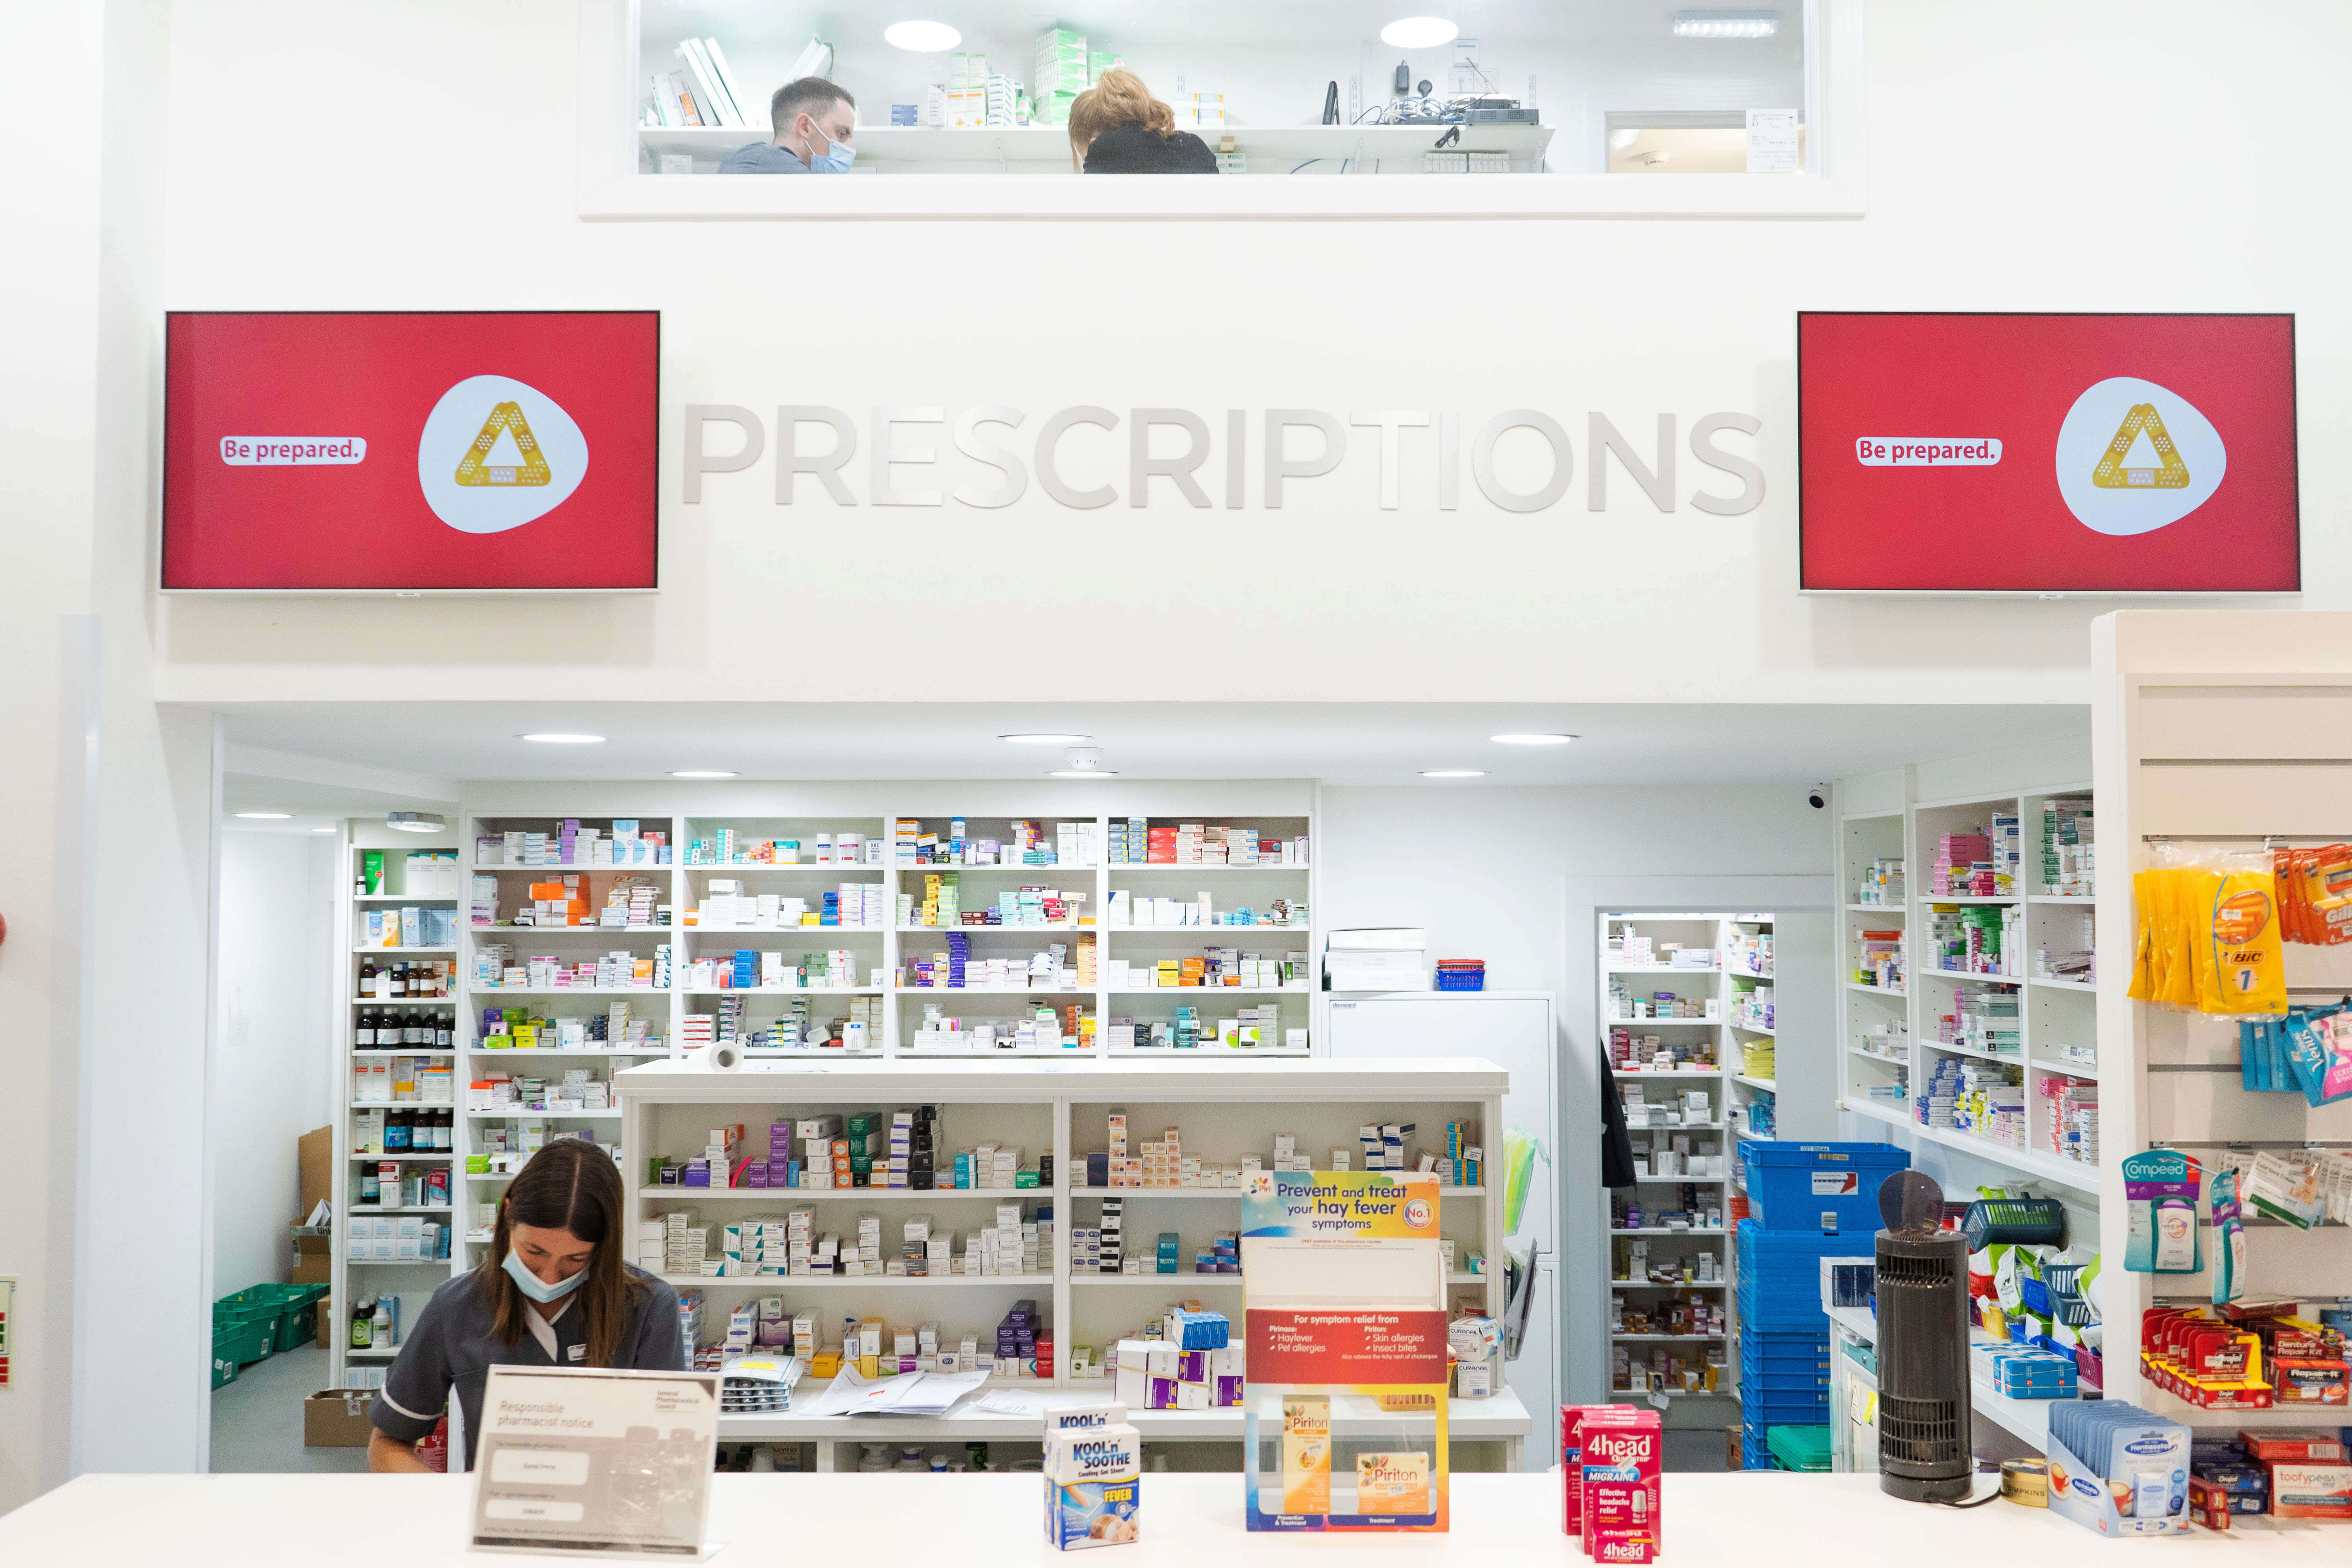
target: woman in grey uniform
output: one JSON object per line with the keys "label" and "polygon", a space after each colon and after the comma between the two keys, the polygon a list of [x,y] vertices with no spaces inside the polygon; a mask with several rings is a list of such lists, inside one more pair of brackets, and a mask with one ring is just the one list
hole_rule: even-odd
{"label": "woman in grey uniform", "polygon": [[677,1299],[669,1285],[625,1262],[624,1191],[609,1151],[577,1139],[560,1139],[536,1153],[509,1187],[480,1267],[438,1289],[413,1327],[371,1408],[370,1469],[383,1473],[425,1469],[414,1447],[436,1428],[454,1387],[462,1414],[467,1468],[471,1470],[488,1369],[494,1365],[608,1367],[679,1372],[688,1363]]}

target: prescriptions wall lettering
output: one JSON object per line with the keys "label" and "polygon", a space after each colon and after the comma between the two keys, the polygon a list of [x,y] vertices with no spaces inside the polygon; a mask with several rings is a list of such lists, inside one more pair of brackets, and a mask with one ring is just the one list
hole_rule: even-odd
{"label": "prescriptions wall lettering", "polygon": [[[1358,441],[1378,455],[1377,492],[1360,499],[1397,510],[1406,464],[1434,471],[1438,510],[1454,510],[1472,494],[1509,513],[1541,511],[1570,496],[1580,474],[1579,442],[1558,417],[1531,407],[1486,414],[1442,409],[1327,410],[1303,407],[1200,411],[1169,406],[1066,405],[1038,417],[1013,406],[876,405],[861,419],[843,407],[777,405],[770,415],[744,405],[695,403],[684,407],[680,500],[699,506],[725,476],[767,467],[778,506],[828,500],[834,505],[1009,507],[1034,489],[1067,509],[1172,507],[1280,510],[1297,485],[1333,474]],[[1621,430],[1607,414],[1587,415],[1580,455],[1584,509],[1605,511],[1612,480],[1640,489],[1659,512],[1675,512],[1679,500],[1715,516],[1741,516],[1763,501],[1767,481],[1748,441],[1726,446],[1725,437],[1756,437],[1762,422],[1746,413],[1708,413],[1682,427],[1672,412]],[[1497,450],[1512,437],[1546,454],[1531,472],[1507,473]]]}

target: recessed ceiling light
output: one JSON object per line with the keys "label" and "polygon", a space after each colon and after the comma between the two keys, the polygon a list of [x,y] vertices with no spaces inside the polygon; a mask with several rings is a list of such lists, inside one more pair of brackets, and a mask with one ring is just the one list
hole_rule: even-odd
{"label": "recessed ceiling light", "polygon": [[1384,44],[1402,48],[1427,48],[1440,47],[1454,40],[1459,34],[1459,26],[1450,20],[1430,16],[1416,16],[1399,19],[1382,27],[1380,37]]}
{"label": "recessed ceiling light", "polygon": [[1775,35],[1780,14],[1775,10],[1755,9],[1719,10],[1683,10],[1674,14],[1672,30],[1676,37],[1712,38],[1760,38]]}
{"label": "recessed ceiling light", "polygon": [[1492,735],[1489,740],[1498,743],[1538,746],[1567,744],[1578,739],[1577,735],[1567,733],[1516,732]]}
{"label": "recessed ceiling light", "polygon": [[385,825],[392,829],[419,833],[439,833],[445,831],[446,825],[445,819],[436,814],[395,811],[388,814]]}
{"label": "recessed ceiling light", "polygon": [[1057,778],[1077,779],[1091,778],[1107,778],[1118,776],[1116,771],[1110,770],[1064,769],[1049,771],[1047,776]]}
{"label": "recessed ceiling light", "polygon": [[523,734],[517,737],[533,742],[564,744],[602,743],[605,738],[596,734],[561,732],[536,732]]}
{"label": "recessed ceiling light", "polygon": [[683,779],[722,779],[739,776],[737,773],[730,771],[709,770],[677,770],[671,772],[668,776]]}
{"label": "recessed ceiling light", "polygon": [[291,814],[281,812],[261,811],[236,812],[236,816],[242,819],[272,820],[282,820],[289,819]]}
{"label": "recessed ceiling light", "polygon": [[1011,733],[1000,735],[999,739],[1007,742],[1028,744],[1074,744],[1087,742],[1092,737],[1083,734],[1048,733]]}
{"label": "recessed ceiling light", "polygon": [[1486,770],[1479,770],[1456,769],[1454,770],[1423,770],[1419,776],[1439,779],[1467,778],[1486,776]]}
{"label": "recessed ceiling light", "polygon": [[933,53],[952,50],[962,40],[960,31],[951,26],[935,21],[906,20],[892,24],[884,29],[884,37],[890,45],[913,52]]}
{"label": "recessed ceiling light", "polygon": [[315,834],[331,834],[336,831],[332,826],[314,827],[310,831]]}

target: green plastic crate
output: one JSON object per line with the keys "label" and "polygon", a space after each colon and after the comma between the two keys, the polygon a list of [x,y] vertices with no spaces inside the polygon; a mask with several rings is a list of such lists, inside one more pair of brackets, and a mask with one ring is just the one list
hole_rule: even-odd
{"label": "green plastic crate", "polygon": [[1767,1429],[1767,1446],[1781,1469],[1825,1472],[1831,1469],[1831,1431],[1828,1426],[1786,1426],[1775,1425]]}
{"label": "green plastic crate", "polygon": [[275,1305],[243,1303],[233,1298],[214,1304],[214,1323],[216,1343],[226,1335],[230,1352],[240,1366],[268,1358],[275,1351],[278,1311]]}
{"label": "green plastic crate", "polygon": [[211,1363],[211,1387],[216,1390],[236,1380],[240,1368],[236,1356],[242,1330],[235,1326],[225,1327],[216,1325],[214,1331]]}
{"label": "green plastic crate", "polygon": [[328,1287],[313,1284],[270,1284],[256,1285],[225,1299],[215,1305],[268,1318],[272,1352],[287,1352],[316,1340],[318,1330],[318,1300],[328,1292]]}

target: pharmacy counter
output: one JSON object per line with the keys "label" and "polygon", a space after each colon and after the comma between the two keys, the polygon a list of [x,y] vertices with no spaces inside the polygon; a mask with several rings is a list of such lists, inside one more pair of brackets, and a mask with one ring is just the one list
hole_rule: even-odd
{"label": "pharmacy counter", "polygon": [[[464,1478],[263,1475],[199,1477],[107,1475],[82,1478],[0,1519],[0,1561],[15,1568],[311,1568],[330,1559],[340,1568],[405,1568],[459,1558],[470,1490]],[[2047,1512],[1998,1501],[1964,1512],[1888,1500],[1872,1477],[1757,1472],[1665,1477],[1664,1563],[1700,1568],[1901,1561],[1906,1568],[1978,1568],[1989,1562],[2035,1562],[2074,1552],[2133,1552]],[[1033,1475],[848,1475],[715,1476],[709,1535],[723,1568],[796,1568],[807,1563],[954,1563],[956,1568],[1035,1565],[1059,1557],[1040,1541],[1040,1479]],[[1559,1480],[1548,1475],[1464,1475],[1454,1479],[1452,1533],[1352,1542],[1245,1532],[1237,1475],[1150,1474],[1144,1479],[1141,1542],[1105,1552],[1105,1568],[1236,1568],[1314,1562],[1453,1565],[1583,1562],[1575,1543],[1560,1533]],[[2205,1562],[2340,1568],[2352,1558],[2352,1525],[2277,1528],[2257,1519],[2222,1537],[2200,1531],[2144,1548],[2174,1562],[2184,1551]]]}

